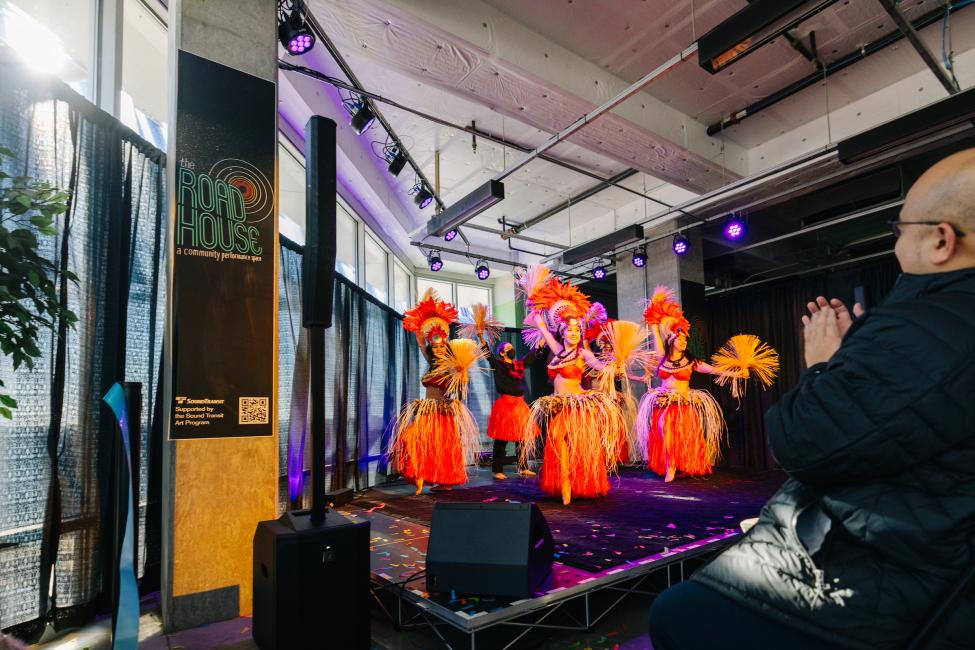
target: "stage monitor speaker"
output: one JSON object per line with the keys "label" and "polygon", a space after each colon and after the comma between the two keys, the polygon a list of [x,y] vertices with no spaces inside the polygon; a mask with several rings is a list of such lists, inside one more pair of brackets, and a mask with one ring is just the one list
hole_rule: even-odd
{"label": "stage monitor speaker", "polygon": [[277,520],[259,522],[253,541],[253,639],[261,650],[308,648],[370,649],[370,524],[364,520],[353,521],[334,511],[329,512],[322,526],[311,526],[307,511],[287,513]]}
{"label": "stage monitor speaker", "polygon": [[306,125],[306,206],[305,243],[302,264],[302,321],[304,327],[331,327],[336,254],[336,125],[333,120],[320,116],[312,116]]}
{"label": "stage monitor speaker", "polygon": [[427,590],[431,592],[474,594],[528,598],[552,571],[554,545],[548,525],[537,505],[516,503],[449,503],[437,502],[434,507],[427,554]]}

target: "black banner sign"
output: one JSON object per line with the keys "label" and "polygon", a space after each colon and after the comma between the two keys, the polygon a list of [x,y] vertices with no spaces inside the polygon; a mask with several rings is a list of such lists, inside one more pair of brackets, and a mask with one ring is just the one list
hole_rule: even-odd
{"label": "black banner sign", "polygon": [[172,299],[173,396],[170,438],[177,439],[272,435],[274,354],[273,335],[277,309],[274,303],[275,159],[277,144],[277,112],[275,84],[184,51],[179,51],[175,156],[168,158],[175,167],[175,202]]}

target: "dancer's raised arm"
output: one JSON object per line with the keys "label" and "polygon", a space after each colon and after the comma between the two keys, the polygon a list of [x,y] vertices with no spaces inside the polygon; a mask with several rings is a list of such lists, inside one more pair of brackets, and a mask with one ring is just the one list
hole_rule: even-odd
{"label": "dancer's raised arm", "polygon": [[552,353],[557,355],[563,352],[563,346],[548,329],[545,319],[541,314],[535,314],[535,322],[544,339]]}

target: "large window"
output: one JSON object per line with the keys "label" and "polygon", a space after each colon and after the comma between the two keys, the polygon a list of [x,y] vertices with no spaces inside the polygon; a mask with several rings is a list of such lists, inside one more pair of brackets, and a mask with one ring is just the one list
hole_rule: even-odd
{"label": "large window", "polygon": [[470,308],[474,303],[479,303],[491,306],[491,291],[489,287],[481,286],[476,286],[456,283],[456,305],[459,309]]}
{"label": "large window", "polygon": [[367,234],[365,238],[365,288],[367,292],[383,302],[387,302],[387,283],[388,279],[387,252],[374,240],[372,236]]}
{"label": "large window", "polygon": [[123,9],[122,81],[120,113],[121,121],[159,148],[166,150],[168,111],[168,36],[165,24],[139,0],[124,0]]}
{"label": "large window", "polygon": [[[305,167],[288,144],[281,140],[278,148],[279,170],[279,204],[280,230],[283,235],[300,244],[304,243],[305,214],[306,210]],[[299,230],[300,234],[295,232],[295,227]]]}
{"label": "large window", "polygon": [[433,289],[441,299],[452,303],[454,302],[453,287],[453,282],[436,280],[424,277],[417,277],[417,283],[418,299],[425,293],[427,289]]}
{"label": "large window", "polygon": [[454,304],[458,309],[469,308],[476,303],[485,304],[492,307],[492,292],[490,286],[480,285],[473,285],[447,280],[434,279],[429,277],[417,277],[417,284],[418,296],[423,294],[427,288],[431,288],[435,290],[440,298]]}
{"label": "large window", "polygon": [[337,249],[336,264],[336,270],[350,280],[358,283],[357,263],[358,239],[358,223],[339,203],[337,207],[336,238]]}
{"label": "large window", "polygon": [[[90,78],[94,0],[0,0],[0,39],[31,68],[43,73],[53,74],[69,84],[72,88],[91,100]],[[165,75],[155,82],[165,87]]]}
{"label": "large window", "polygon": [[412,306],[412,297],[411,293],[412,277],[402,264],[394,260],[393,269],[393,300],[392,305],[398,312],[403,313]]}

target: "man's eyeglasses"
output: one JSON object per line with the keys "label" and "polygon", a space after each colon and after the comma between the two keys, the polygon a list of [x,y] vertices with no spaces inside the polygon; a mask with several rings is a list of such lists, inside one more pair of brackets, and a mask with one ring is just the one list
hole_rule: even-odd
{"label": "man's eyeglasses", "polygon": [[955,225],[944,221],[902,221],[898,219],[892,219],[887,222],[895,238],[900,238],[902,227],[909,225],[920,225],[935,226],[943,224],[949,225],[952,229],[957,237],[962,237],[966,234]]}

